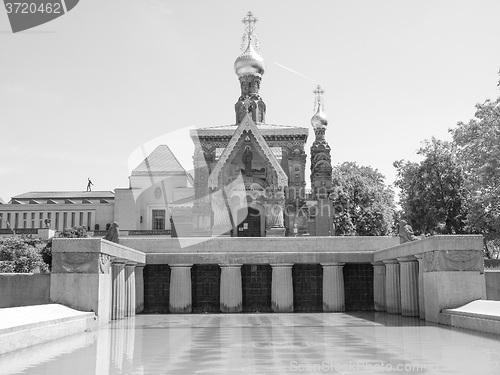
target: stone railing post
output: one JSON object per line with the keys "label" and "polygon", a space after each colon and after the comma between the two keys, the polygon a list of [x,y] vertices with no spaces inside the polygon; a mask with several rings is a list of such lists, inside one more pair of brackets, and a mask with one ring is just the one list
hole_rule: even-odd
{"label": "stone railing post", "polygon": [[343,267],[345,263],[330,263],[326,264],[321,264],[323,268],[323,312],[341,312],[345,311],[345,297],[344,284]]}
{"label": "stone railing post", "polygon": [[383,260],[386,268],[385,288],[386,300],[386,309],[387,313],[393,313],[397,314],[401,313],[401,299],[400,276],[400,267],[399,262],[395,259]]}
{"label": "stone railing post", "polygon": [[170,295],[169,308],[171,313],[192,313],[192,294],[191,271],[192,264],[172,264],[171,266],[170,285]]}
{"label": "stone railing post", "polygon": [[135,264],[126,263],[125,268],[125,292],[126,296],[125,311],[125,316],[135,316],[136,295],[135,286],[136,283],[135,278]]}
{"label": "stone railing post", "polygon": [[415,256],[418,262],[418,286],[419,308],[419,315],[420,319],[425,319],[425,311],[424,288],[424,280],[423,276],[424,272],[424,263],[423,254],[416,254]]}
{"label": "stone railing post", "polygon": [[385,288],[386,280],[386,270],[384,262],[374,262],[372,264],[374,268],[374,278],[373,282],[374,294],[374,307],[375,311],[386,311],[386,293]]}
{"label": "stone railing post", "polygon": [[113,261],[112,266],[112,294],[111,315],[111,319],[116,320],[121,319],[125,317],[126,302],[125,269],[125,263],[122,261]]}
{"label": "stone railing post", "polygon": [[135,268],[135,276],[136,308],[136,313],[141,313],[144,309],[144,272],[143,274],[144,269],[144,265],[137,265]]}
{"label": "stone railing post", "polygon": [[400,274],[401,296],[401,312],[403,316],[419,316],[418,284],[418,262],[414,256],[408,256],[404,257],[398,257],[397,259],[400,263]]}
{"label": "stone railing post", "polygon": [[242,290],[241,265],[234,265],[220,264],[221,269],[220,290],[220,308],[222,313],[234,313],[242,311]]}
{"label": "stone railing post", "polygon": [[272,270],[272,281],[271,296],[272,312],[293,312],[293,292],[292,269],[293,264],[271,264]]}

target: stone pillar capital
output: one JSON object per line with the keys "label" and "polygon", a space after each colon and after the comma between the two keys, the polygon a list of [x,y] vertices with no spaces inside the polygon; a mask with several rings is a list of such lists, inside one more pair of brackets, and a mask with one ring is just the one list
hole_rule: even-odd
{"label": "stone pillar capital", "polygon": [[280,263],[278,264],[270,264],[270,266],[274,268],[285,267],[285,268],[288,267],[290,268],[293,267],[294,264],[292,263]]}
{"label": "stone pillar capital", "polygon": [[424,257],[424,253],[419,253],[421,254],[416,254],[414,255],[416,259],[420,261],[421,259],[422,261]]}
{"label": "stone pillar capital", "polygon": [[375,262],[370,263],[375,267],[381,266],[385,266],[385,263],[382,261],[379,261]]}
{"label": "stone pillar capital", "polygon": [[387,265],[395,264],[399,264],[398,260],[396,259],[386,259],[388,260],[383,260],[382,262]]}
{"label": "stone pillar capital", "polygon": [[410,262],[417,261],[416,257],[412,255],[408,256],[400,257],[395,258],[401,263],[406,262]]}
{"label": "stone pillar capital", "polygon": [[342,267],[346,264],[345,263],[339,262],[333,262],[329,263],[322,263],[320,264],[324,267]]}

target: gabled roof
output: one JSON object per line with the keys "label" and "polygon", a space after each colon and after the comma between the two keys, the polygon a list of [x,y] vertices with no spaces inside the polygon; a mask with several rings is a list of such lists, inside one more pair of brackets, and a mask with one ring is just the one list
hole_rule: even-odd
{"label": "gabled roof", "polygon": [[159,173],[176,172],[184,174],[186,171],[179,162],[167,145],[159,145],[156,149],[141,162],[132,172],[132,176],[137,175],[147,175],[151,173]]}
{"label": "gabled roof", "polygon": [[0,199],[0,204],[5,204],[5,203],[2,199],[1,197]]}
{"label": "gabled roof", "polygon": [[79,191],[65,191],[61,192],[30,192],[26,193],[16,196],[12,197],[12,200],[32,200],[30,199],[41,201],[39,200],[62,199],[98,199],[102,198],[107,199],[114,199],[114,192],[110,191],[93,191],[89,192]]}
{"label": "gabled roof", "polygon": [[251,133],[254,137],[258,145],[265,156],[270,163],[277,174],[278,180],[277,182],[279,187],[284,187],[288,185],[288,178],[261,133],[256,126],[251,117],[248,113],[247,114],[234,132],[226,148],[225,148],[218,161],[209,177],[208,184],[210,188],[218,188],[218,183],[219,175],[239,141],[242,137],[244,133]]}

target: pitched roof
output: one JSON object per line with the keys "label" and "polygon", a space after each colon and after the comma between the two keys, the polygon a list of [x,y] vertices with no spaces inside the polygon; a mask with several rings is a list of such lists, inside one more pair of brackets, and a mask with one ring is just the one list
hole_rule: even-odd
{"label": "pitched roof", "polygon": [[132,171],[132,175],[139,175],[152,173],[157,172],[177,172],[186,173],[185,169],[182,166],[167,145],[160,145],[149,155]]}
{"label": "pitched roof", "polygon": [[20,200],[31,199],[35,200],[54,199],[97,199],[101,198],[108,199],[114,199],[114,192],[110,191],[92,191],[88,192],[84,191],[63,191],[61,192],[30,192],[26,193],[16,196],[12,197],[12,200]]}
{"label": "pitched roof", "polygon": [[210,175],[208,181],[208,186],[211,188],[217,188],[219,181],[219,175],[225,165],[242,137],[247,132],[251,133],[255,139],[261,151],[270,163],[277,175],[277,187],[284,187],[288,185],[288,178],[263,136],[256,126],[248,112],[232,135],[231,139],[221,155]]}
{"label": "pitched roof", "polygon": [[0,199],[0,204],[5,204],[5,203],[2,199],[1,197]]}

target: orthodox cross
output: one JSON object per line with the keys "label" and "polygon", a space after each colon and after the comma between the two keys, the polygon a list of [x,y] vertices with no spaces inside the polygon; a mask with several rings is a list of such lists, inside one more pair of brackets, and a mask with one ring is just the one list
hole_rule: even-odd
{"label": "orthodox cross", "polygon": [[258,50],[259,48],[258,37],[255,31],[255,25],[258,20],[257,18],[253,16],[253,14],[250,10],[242,20],[242,22],[245,26],[245,31],[242,38],[241,50],[244,51],[249,44],[250,44],[253,38],[255,44],[255,48]]}
{"label": "orthodox cross", "polygon": [[323,97],[324,91],[319,84],[316,88],[313,92],[315,95],[314,109],[315,111],[319,108],[323,109],[324,104],[323,101]]}

